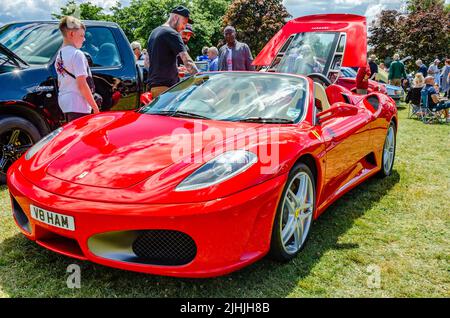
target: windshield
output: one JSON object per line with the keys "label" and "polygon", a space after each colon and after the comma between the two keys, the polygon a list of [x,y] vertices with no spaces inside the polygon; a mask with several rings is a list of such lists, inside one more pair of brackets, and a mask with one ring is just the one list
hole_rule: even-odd
{"label": "windshield", "polygon": [[300,121],[305,111],[305,103],[307,92],[307,81],[303,78],[277,74],[263,73],[220,72],[201,74],[189,78],[170,89],[140,111],[144,113],[177,115],[173,112],[180,112],[198,115],[198,119],[202,117],[209,119],[231,121],[258,120],[270,122],[279,122],[283,123]]}
{"label": "windshield", "polygon": [[47,64],[53,57],[62,44],[62,37],[56,24],[34,23],[19,23],[3,26],[0,30],[0,42],[29,64]]}
{"label": "windshield", "polygon": [[306,75],[313,73],[321,73],[326,75],[330,66],[334,54],[334,50],[339,34],[330,32],[324,33],[309,32],[311,33],[298,33],[291,39],[289,41],[288,47],[283,47],[279,55],[274,61],[270,69],[282,73],[290,73]]}

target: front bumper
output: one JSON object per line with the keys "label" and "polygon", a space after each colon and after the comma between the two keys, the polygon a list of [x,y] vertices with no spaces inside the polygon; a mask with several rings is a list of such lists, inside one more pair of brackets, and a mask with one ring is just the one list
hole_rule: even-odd
{"label": "front bumper", "polygon": [[[55,252],[82,260],[87,260],[100,264],[126,270],[163,275],[185,277],[207,277],[223,275],[241,268],[263,257],[269,251],[272,226],[277,206],[287,175],[282,175],[253,187],[224,198],[200,203],[170,204],[121,204],[87,201],[70,198],[45,191],[31,183],[16,169],[10,169],[8,173],[8,185],[13,203],[18,204],[29,220],[28,231],[22,227],[15,216],[16,223],[26,237]],[[119,231],[132,231],[135,230],[172,230],[187,234],[194,240],[197,248],[196,256],[190,263],[179,266],[167,266],[120,261],[97,256],[90,250],[88,242],[90,238],[98,234]],[[76,226],[75,231],[57,228],[33,219],[30,215],[30,204],[54,212],[74,217]]]}

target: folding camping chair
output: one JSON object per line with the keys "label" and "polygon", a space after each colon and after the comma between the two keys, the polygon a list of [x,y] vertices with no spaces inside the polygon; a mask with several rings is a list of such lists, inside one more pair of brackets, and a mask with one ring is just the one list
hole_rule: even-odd
{"label": "folding camping chair", "polygon": [[428,94],[425,90],[421,92],[421,97],[422,105],[419,111],[420,112],[420,116],[424,124],[439,123],[446,122],[445,111],[446,110],[437,110],[433,107],[429,107],[428,98]]}
{"label": "folding camping chair", "polygon": [[422,87],[415,87],[409,89],[405,99],[405,102],[409,104],[408,118],[412,118],[415,117],[421,119],[421,114],[422,116],[421,109],[421,93]]}

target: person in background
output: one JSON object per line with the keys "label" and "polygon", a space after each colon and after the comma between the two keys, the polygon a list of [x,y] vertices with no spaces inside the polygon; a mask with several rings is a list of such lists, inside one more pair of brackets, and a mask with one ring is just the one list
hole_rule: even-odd
{"label": "person in background", "polygon": [[252,54],[248,45],[244,43],[240,42],[236,40],[236,32],[235,28],[231,26],[227,26],[224,30],[224,36],[226,44],[222,46],[219,50],[219,59],[218,63],[220,71],[254,71],[255,69],[252,64],[253,60]]}
{"label": "person in background", "polygon": [[208,47],[203,47],[202,50],[202,55],[198,56],[196,59],[196,61],[207,61],[209,60],[208,55]]}
{"label": "person in background", "polygon": [[295,60],[293,71],[293,73],[298,74],[303,74],[305,75],[313,73],[320,73],[324,70],[321,65],[318,61],[312,48],[309,44],[303,44],[299,49],[297,58]]}
{"label": "person in background", "polygon": [[376,55],[372,54],[369,58],[369,65],[371,74],[370,79],[375,81],[378,74],[378,66],[376,63],[376,59],[377,61]]}
{"label": "person in background", "polygon": [[137,41],[135,41],[131,43],[131,47],[132,49],[136,60],[140,60],[142,57],[142,49],[141,44]]}
{"label": "person in background", "polygon": [[417,72],[412,82],[410,89],[407,90],[407,94],[405,98],[405,102],[407,103],[411,103],[417,107],[421,104],[421,91],[425,85],[425,79],[422,73],[421,72]]}
{"label": "person in background", "polygon": [[375,80],[379,82],[386,83],[388,83],[388,70],[383,62],[378,65],[378,73]]}
{"label": "person in background", "polygon": [[435,81],[434,77],[430,75],[425,78],[425,87],[421,90],[422,97],[427,97],[428,108],[436,111],[443,110],[445,111],[445,116],[448,123],[450,120],[448,113],[448,108],[450,108],[450,101],[442,97],[436,91],[435,86]]}
{"label": "person in background", "polygon": [[415,62],[417,66],[418,68],[419,66],[418,72],[422,73],[424,78],[427,76],[428,69],[427,68],[425,64],[424,65],[421,59],[419,59]]}
{"label": "person in background", "polygon": [[188,42],[189,42],[192,36],[194,36],[192,25],[188,23],[182,32],[181,31],[181,36],[182,40],[186,47],[188,54],[190,50],[188,46]]}
{"label": "person in background", "polygon": [[369,79],[371,75],[369,66],[365,66],[367,67],[360,67],[358,70],[356,78],[356,84],[357,94],[362,95],[366,95],[368,91],[368,89]]}
{"label": "person in background", "polygon": [[209,71],[218,71],[218,49],[215,47],[210,47],[207,52],[209,60]]}
{"label": "person in background", "polygon": [[439,94],[440,92],[440,86],[436,83],[435,82],[434,86],[436,93]]}
{"label": "person in background", "polygon": [[395,54],[393,58],[394,60],[391,64],[389,68],[389,77],[388,75],[389,84],[391,84],[395,86],[402,86],[402,78],[407,78],[404,65],[400,60],[399,54]]}
{"label": "person in background", "polygon": [[177,65],[177,56],[180,56],[187,71],[192,75],[199,72],[194,62],[188,53],[186,47],[181,38],[180,32],[184,30],[189,21],[190,11],[183,6],[178,6],[171,11],[169,18],[165,24],[154,29],[149,36],[148,45],[148,50],[150,59],[149,78],[149,84],[151,88],[152,97],[156,98],[170,87],[179,82],[179,71]]}
{"label": "person in background", "polygon": [[92,76],[86,56],[80,49],[85,39],[85,33],[86,27],[81,21],[71,16],[65,16],[60,20],[59,29],[63,37],[63,44],[57,55],[55,66],[58,78],[58,103],[68,122],[89,114],[93,111],[95,113],[99,113],[99,108],[93,96],[94,90],[94,86]]}
{"label": "person in background", "polygon": [[[192,25],[188,23],[185,27],[183,31],[180,32],[181,37],[184,44],[187,52],[189,53],[190,51],[190,47],[189,49],[188,43],[190,40],[192,36],[194,36]],[[177,62],[178,66],[181,66],[183,72],[186,72],[186,70],[183,66],[183,62],[180,56],[177,57]]]}
{"label": "person in background", "polygon": [[450,93],[450,59],[446,59],[445,61],[445,65],[442,70],[441,76],[442,80],[442,86],[441,88],[444,93],[444,97],[450,97],[449,95]]}
{"label": "person in background", "polygon": [[144,69],[145,67],[148,71],[148,69],[150,65],[149,56],[147,49],[143,49],[142,52],[142,54],[144,62]]}
{"label": "person in background", "polygon": [[414,78],[413,80],[412,87],[415,88],[423,88],[425,85],[425,78],[421,72],[417,72],[419,73],[416,73]]}
{"label": "person in background", "polygon": [[430,65],[428,69],[428,75],[433,76],[434,79],[436,84],[440,85],[440,71],[439,67],[440,61],[439,59],[435,59],[433,63],[433,64]]}

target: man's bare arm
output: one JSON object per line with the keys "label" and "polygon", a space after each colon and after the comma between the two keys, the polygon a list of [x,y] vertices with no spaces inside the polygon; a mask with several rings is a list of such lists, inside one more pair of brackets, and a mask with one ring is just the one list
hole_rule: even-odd
{"label": "man's bare arm", "polygon": [[431,97],[434,103],[438,104],[440,101],[441,100],[438,94],[435,94],[431,95]]}
{"label": "man's bare arm", "polygon": [[185,52],[181,52],[179,55],[182,60],[184,65],[188,71],[191,75],[197,74],[199,72],[194,62],[187,52],[183,51]]}

